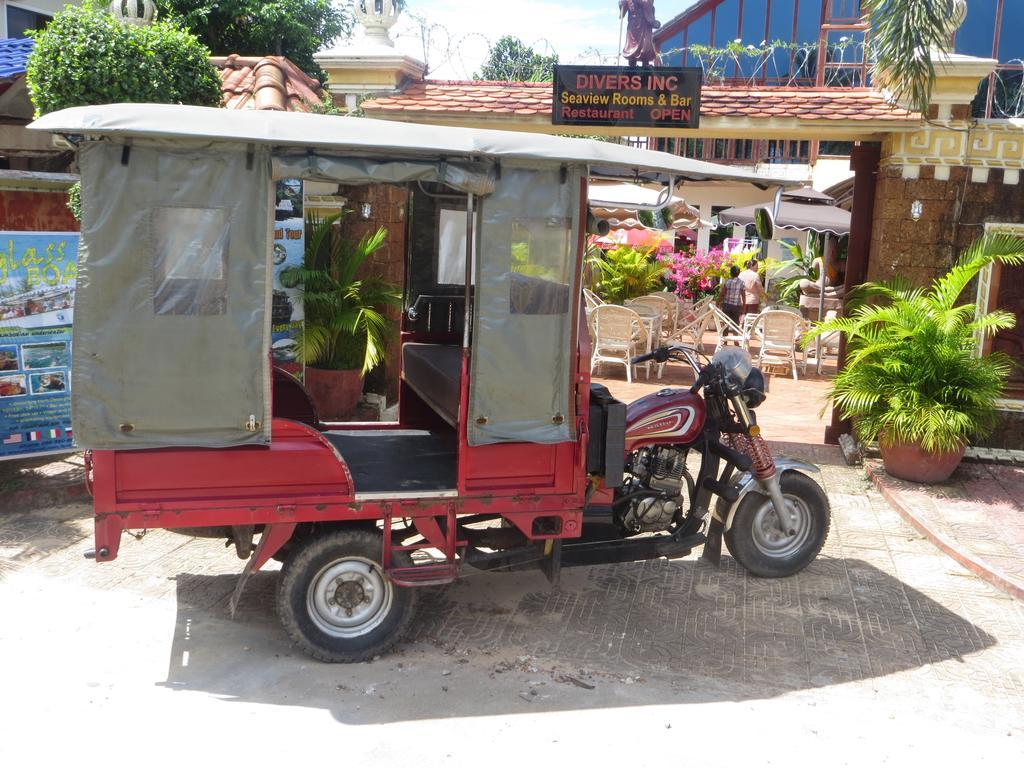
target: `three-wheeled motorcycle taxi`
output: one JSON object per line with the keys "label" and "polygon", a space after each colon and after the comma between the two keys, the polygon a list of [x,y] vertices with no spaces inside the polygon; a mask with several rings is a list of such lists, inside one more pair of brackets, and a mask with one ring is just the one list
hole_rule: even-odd
{"label": "three-wheeled motorcycle taxi", "polygon": [[[76,439],[87,450],[89,483],[95,501],[95,560],[115,560],[123,530],[162,528],[226,538],[247,561],[231,603],[234,609],[247,577],[275,557],[283,562],[276,595],[280,619],[302,650],[324,661],[361,661],[393,645],[412,616],[417,587],[452,582],[463,567],[511,571],[539,567],[554,581],[564,566],[686,556],[697,545],[717,564],[723,537],[735,560],[760,577],[793,575],[816,557],[829,530],[829,504],[809,465],[771,457],[751,410],[764,400],[764,380],[743,350],[727,348],[703,365],[697,349],[663,345],[637,360],[687,361],[696,373],[691,389],[665,389],[626,406],[590,380],[590,341],[581,294],[590,178],[662,184],[666,200],[681,183],[721,181],[783,185],[733,169],[609,143],[527,134],[424,126],[315,115],[232,111],[168,105],[110,105],[57,111],[32,124],[77,149],[82,178],[82,238],[73,342],[73,420]],[[312,179],[348,185],[397,184],[407,189],[405,302],[401,326],[398,423],[322,423],[299,381],[270,366],[273,180]]]}

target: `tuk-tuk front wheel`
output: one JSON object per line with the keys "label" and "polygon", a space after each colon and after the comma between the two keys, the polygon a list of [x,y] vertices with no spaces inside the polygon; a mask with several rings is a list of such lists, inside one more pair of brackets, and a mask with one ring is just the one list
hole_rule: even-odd
{"label": "tuk-tuk front wheel", "polygon": [[[388,579],[381,566],[382,538],[379,533],[365,530],[343,530],[302,541],[288,554],[278,582],[277,605],[282,624],[293,641],[310,656],[326,662],[356,662],[368,660],[387,651],[399,640],[410,622],[414,609],[415,593],[412,589],[397,587]],[[409,565],[406,558],[397,565]]]}
{"label": "tuk-tuk front wheel", "polygon": [[793,575],[807,566],[817,557],[827,537],[830,525],[830,508],[828,498],[820,485],[808,476],[798,472],[784,472],[780,481],[783,498],[794,516],[785,527],[780,524],[775,508],[768,495],[752,491],[740,502],[731,527],[724,537],[727,548],[737,562],[753,575],[762,578],[779,578]]}

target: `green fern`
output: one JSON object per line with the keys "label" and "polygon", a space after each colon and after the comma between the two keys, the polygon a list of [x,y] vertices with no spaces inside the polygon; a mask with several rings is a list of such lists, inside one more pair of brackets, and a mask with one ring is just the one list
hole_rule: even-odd
{"label": "green fern", "polygon": [[1024,264],[1024,237],[990,234],[974,242],[946,275],[935,280],[929,288],[912,287],[900,280],[862,286],[862,295],[878,302],[860,306],[848,317],[815,324],[805,344],[822,334],[839,331],[847,336],[847,366],[838,374],[828,396],[845,419],[853,419],[858,436],[865,441],[881,440],[885,443],[919,443],[928,452],[958,450],[971,438],[986,435],[996,422],[995,401],[1000,397],[1013,362],[1001,352],[979,357],[976,352],[979,337],[987,338],[1014,326],[1016,318],[1002,310],[978,316],[974,304],[957,304],[962,294],[984,267],[996,261],[1013,266]]}
{"label": "green fern", "polygon": [[333,232],[332,228],[343,214],[339,213],[325,219],[314,216],[307,217],[306,227],[308,235],[302,267],[288,268],[281,273],[281,283],[286,287],[301,286],[305,318],[304,326],[296,338],[297,357],[303,364],[330,370],[360,369],[365,374],[381,363],[391,323],[383,312],[384,307],[400,307],[401,298],[396,286],[375,277],[357,279],[357,273],[366,261],[383,246],[387,236],[386,228],[381,228],[353,243]]}

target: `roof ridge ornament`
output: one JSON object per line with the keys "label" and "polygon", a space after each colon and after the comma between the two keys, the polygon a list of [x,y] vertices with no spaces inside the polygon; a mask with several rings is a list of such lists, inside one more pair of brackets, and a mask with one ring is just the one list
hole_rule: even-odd
{"label": "roof ridge ornament", "polygon": [[156,20],[158,13],[155,3],[151,0],[112,0],[109,6],[109,12],[123,24],[141,26],[150,24]]}
{"label": "roof ridge ornament", "polygon": [[948,0],[949,8],[948,10],[947,23],[948,34],[951,36],[962,26],[966,19],[968,8],[966,0]]}
{"label": "roof ridge ornament", "polygon": [[394,47],[394,43],[389,36],[389,30],[396,24],[401,13],[397,0],[354,0],[352,9],[354,15],[364,28],[367,40],[390,47]]}

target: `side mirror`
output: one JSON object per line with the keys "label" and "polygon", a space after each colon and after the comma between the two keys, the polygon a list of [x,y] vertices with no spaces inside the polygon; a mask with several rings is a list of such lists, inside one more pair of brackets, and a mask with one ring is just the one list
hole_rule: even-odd
{"label": "side mirror", "polygon": [[762,207],[757,207],[754,213],[756,231],[759,239],[763,241],[768,241],[773,239],[774,235],[774,223],[772,213],[768,208]]}

